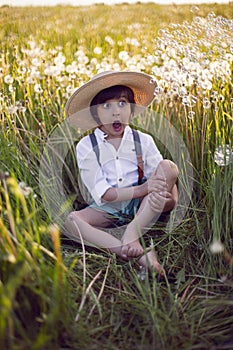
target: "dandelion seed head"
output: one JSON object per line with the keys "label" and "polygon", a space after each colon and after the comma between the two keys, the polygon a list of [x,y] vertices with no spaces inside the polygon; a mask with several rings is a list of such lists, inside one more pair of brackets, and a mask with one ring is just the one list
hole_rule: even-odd
{"label": "dandelion seed head", "polygon": [[217,165],[222,166],[226,166],[233,162],[233,152],[232,147],[228,144],[224,144],[226,145],[221,145],[216,148],[214,154],[214,160]]}
{"label": "dandelion seed head", "polygon": [[120,60],[125,61],[127,61],[129,58],[129,53],[126,51],[120,51],[118,56]]}
{"label": "dandelion seed head", "polygon": [[215,254],[220,253],[222,253],[224,250],[224,246],[219,240],[215,240],[211,243],[210,248],[211,253]]}
{"label": "dandelion seed head", "polygon": [[203,108],[205,109],[209,109],[211,107],[211,103],[208,98],[204,98],[202,102],[203,104]]}
{"label": "dandelion seed head", "polygon": [[192,7],[191,5],[190,12],[195,13],[195,14],[199,12],[200,10],[198,6],[193,5]]}
{"label": "dandelion seed head", "polygon": [[188,118],[191,120],[193,120],[195,116],[195,112],[193,111],[189,111],[188,114]]}
{"label": "dandelion seed head", "polygon": [[8,106],[7,109],[8,113],[11,115],[15,114],[17,112],[18,108],[16,105],[10,105],[12,106]]}
{"label": "dandelion seed head", "polygon": [[108,35],[106,37],[105,35],[105,40],[110,46],[114,46],[115,45],[115,41]]}
{"label": "dandelion seed head", "polygon": [[37,93],[41,94],[43,91],[43,90],[40,84],[35,84],[34,87],[34,91]]}
{"label": "dandelion seed head", "polygon": [[4,82],[9,85],[13,83],[14,81],[14,77],[13,79],[12,75],[8,74],[10,75],[6,75],[4,78]]}
{"label": "dandelion seed head", "polygon": [[181,87],[179,90],[179,96],[181,97],[185,97],[187,93],[187,89],[185,87]]}
{"label": "dandelion seed head", "polygon": [[147,275],[147,271],[145,267],[140,266],[140,269],[137,274],[138,280],[139,278],[142,282],[143,281],[145,280]]}
{"label": "dandelion seed head", "polygon": [[33,191],[33,189],[25,184],[25,182],[19,182],[18,187],[19,185],[20,192],[26,197],[28,197]]}
{"label": "dandelion seed head", "polygon": [[55,65],[62,65],[65,61],[66,60],[64,55],[63,54],[59,52],[58,56],[56,57],[55,57],[54,61]]}
{"label": "dandelion seed head", "polygon": [[75,62],[74,60],[71,64],[67,65],[65,70],[66,70],[67,73],[73,74],[78,72],[78,68],[76,60]]}
{"label": "dandelion seed head", "polygon": [[33,66],[37,67],[41,66],[41,61],[36,57],[37,58],[33,58],[31,62]]}
{"label": "dandelion seed head", "polygon": [[84,65],[84,66],[89,62],[89,58],[85,55],[81,55],[77,57],[77,59],[78,63]]}
{"label": "dandelion seed head", "polygon": [[102,48],[100,47],[95,47],[93,51],[95,53],[93,54],[100,55],[102,54]]}
{"label": "dandelion seed head", "polygon": [[135,38],[125,38],[125,42],[130,45],[137,47],[141,46],[140,45],[139,41]]}
{"label": "dandelion seed head", "polygon": [[52,65],[49,65],[45,68],[44,73],[44,74],[50,76],[55,76],[53,77],[60,75],[62,70],[63,70],[63,67],[61,67],[54,65],[56,66]]}

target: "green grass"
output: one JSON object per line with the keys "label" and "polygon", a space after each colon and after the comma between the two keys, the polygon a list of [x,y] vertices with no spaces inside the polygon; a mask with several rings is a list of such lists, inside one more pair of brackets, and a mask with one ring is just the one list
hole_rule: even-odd
{"label": "green grass", "polygon": [[[232,349],[233,315],[233,286],[232,273],[233,215],[232,109],[233,105],[232,96],[232,3],[225,5],[216,4],[195,6],[166,6],[138,3],[134,5],[125,4],[112,6],[98,5],[87,7],[23,8],[1,7],[0,13],[0,215],[0,349],[52,349],[157,350]],[[44,147],[61,127],[63,143],[55,147],[62,153],[72,144],[69,133],[64,133],[64,106],[73,89],[86,81],[100,69],[137,69],[151,74],[160,86],[148,118],[135,120],[136,125],[156,135],[159,146],[167,157],[175,157],[181,170],[179,181],[180,191],[189,191],[189,183],[194,185],[180,224],[171,230],[167,230],[164,223],[155,226],[144,238],[148,242],[152,238],[160,260],[169,273],[175,273],[175,280],[160,281],[153,273],[143,275],[136,261],[126,263],[105,252],[79,245],[62,236],[45,205],[39,183],[41,157]],[[156,115],[165,116],[177,131],[177,138],[185,144],[185,153],[180,152],[181,143],[172,139],[166,125],[159,131]],[[66,210],[70,206],[66,201],[61,205],[61,197],[50,196],[50,204],[56,200],[58,209]],[[213,241],[222,242],[223,250],[217,254],[210,251]],[[200,64],[195,78],[194,68],[185,61],[188,57],[193,64]],[[169,80],[162,70],[164,66],[166,74],[182,74]],[[210,66],[215,67],[211,74],[203,75]],[[79,207],[84,202],[79,194],[76,202]],[[166,148],[166,135],[170,140]],[[122,53],[128,55],[127,59],[122,58]],[[188,76],[194,79],[188,84]],[[187,164],[187,154],[191,160]],[[53,187],[51,193],[57,195]],[[205,87],[211,82],[211,88]],[[53,180],[56,185],[56,175]]]}

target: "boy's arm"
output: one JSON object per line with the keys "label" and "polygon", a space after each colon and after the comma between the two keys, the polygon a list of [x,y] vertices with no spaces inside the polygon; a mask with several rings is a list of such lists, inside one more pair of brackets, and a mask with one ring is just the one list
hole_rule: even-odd
{"label": "boy's arm", "polygon": [[139,198],[143,197],[148,194],[148,186],[147,182],[143,183],[144,184],[128,187],[122,188],[118,188],[112,187],[108,189],[107,190],[102,197],[102,201],[105,202],[118,202],[130,200],[135,198]]}
{"label": "boy's arm", "polygon": [[[140,185],[123,188],[108,188],[102,197],[102,202],[118,202],[123,201],[130,200],[134,198],[140,198],[144,197],[149,193],[153,192],[159,194],[159,191],[163,193],[162,198],[164,201],[164,195],[166,199],[165,208],[172,206],[172,202],[174,202],[178,196],[177,188],[178,187],[174,186],[177,180],[178,173],[178,169],[176,165],[172,162],[168,160],[164,160],[160,162],[158,167],[155,173],[144,183]],[[170,199],[170,203],[166,203],[168,198]]]}

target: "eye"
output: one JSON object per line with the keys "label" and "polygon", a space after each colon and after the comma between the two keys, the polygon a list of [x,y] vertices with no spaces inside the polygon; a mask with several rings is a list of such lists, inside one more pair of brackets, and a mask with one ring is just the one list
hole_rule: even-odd
{"label": "eye", "polygon": [[102,107],[105,109],[109,109],[110,107],[110,103],[108,102],[106,102],[102,104]]}
{"label": "eye", "polygon": [[126,106],[127,102],[126,100],[120,100],[118,103],[119,107],[123,107]]}

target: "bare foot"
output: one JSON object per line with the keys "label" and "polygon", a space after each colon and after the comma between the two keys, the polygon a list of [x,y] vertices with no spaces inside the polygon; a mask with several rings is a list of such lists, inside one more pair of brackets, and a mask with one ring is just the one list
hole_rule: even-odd
{"label": "bare foot", "polygon": [[154,270],[160,273],[160,274],[164,274],[164,271],[162,266],[158,261],[157,256],[154,250],[154,248],[143,255],[138,261],[141,266],[148,268],[151,270]]}
{"label": "bare foot", "polygon": [[144,252],[143,248],[138,240],[130,241],[126,240],[123,236],[122,243],[121,254],[122,254],[124,258],[134,258],[140,256]]}

